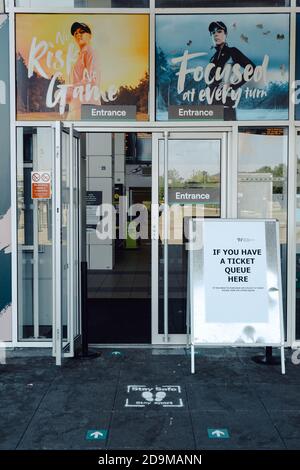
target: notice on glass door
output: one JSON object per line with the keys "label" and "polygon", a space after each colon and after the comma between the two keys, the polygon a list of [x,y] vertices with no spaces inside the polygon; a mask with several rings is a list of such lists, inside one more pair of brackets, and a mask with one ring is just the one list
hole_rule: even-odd
{"label": "notice on glass door", "polygon": [[102,203],[102,191],[86,191],[86,228],[91,230],[95,230],[99,221],[100,216],[100,212],[99,207]]}
{"label": "notice on glass door", "polygon": [[47,171],[35,171],[31,172],[31,198],[34,199],[50,199],[51,197],[51,172]]}

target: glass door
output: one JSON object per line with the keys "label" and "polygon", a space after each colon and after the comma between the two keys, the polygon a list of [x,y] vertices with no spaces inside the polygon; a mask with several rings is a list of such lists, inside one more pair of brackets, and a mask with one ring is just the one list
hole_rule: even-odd
{"label": "glass door", "polygon": [[295,333],[292,337],[293,341],[299,342],[300,338],[300,129],[297,129],[296,136],[296,174],[296,223],[296,313],[295,324],[292,328],[294,329]]}
{"label": "glass door", "polygon": [[18,286],[17,290],[18,300],[18,341],[32,345],[44,345],[52,341],[53,333],[52,329],[53,301],[52,290],[53,284],[52,280],[53,266],[53,193],[54,129],[49,126],[26,126],[17,128],[17,256]]}
{"label": "glass door", "polygon": [[153,186],[152,237],[153,248],[152,265],[152,344],[186,344],[187,335],[186,298],[187,286],[187,253],[185,247],[185,243],[187,235],[187,222],[189,217],[226,217],[226,165],[227,133],[170,133],[153,135],[154,162],[153,177],[157,179]]}
{"label": "glass door", "polygon": [[79,140],[72,127],[66,129],[57,121],[55,131],[54,196],[54,203],[55,213],[54,217],[53,270],[53,291],[54,295],[53,306],[53,354],[56,358],[56,364],[61,365],[63,357],[73,357],[76,347],[80,340],[80,304],[79,255],[79,219],[79,176],[78,172],[79,164]]}

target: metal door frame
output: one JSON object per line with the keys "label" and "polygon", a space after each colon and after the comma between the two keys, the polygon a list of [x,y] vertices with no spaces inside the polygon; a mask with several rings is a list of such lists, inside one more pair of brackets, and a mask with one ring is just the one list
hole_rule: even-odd
{"label": "metal door frame", "polygon": [[[230,150],[232,143],[231,133],[230,130],[205,132],[195,132],[195,130],[180,132],[178,130],[171,131],[166,130],[162,133],[152,133],[152,231],[151,229],[152,237],[152,344],[170,346],[186,344],[187,340],[186,334],[168,334],[168,245],[165,240],[164,250],[164,334],[158,333],[159,303],[159,141],[163,139],[165,143],[164,150],[164,173],[165,203],[168,204],[168,180],[166,175],[168,174],[168,144],[169,140],[220,140],[221,164],[221,218],[233,217],[237,207],[233,207],[232,201],[236,200],[237,186],[237,163],[233,155],[229,162]],[[165,229],[164,233],[167,233],[168,221],[166,216],[164,220]]]}
{"label": "metal door frame", "polygon": [[[75,250],[77,250],[77,257],[78,261],[77,274],[79,281],[79,245],[76,230],[76,224],[78,227],[79,207],[79,198],[74,211],[74,187],[78,187],[79,175],[77,172],[77,182],[74,181],[74,167],[78,167],[78,163],[75,159],[79,160],[79,141],[76,154],[74,156],[74,137],[79,137],[74,133],[73,126],[64,127],[62,122],[57,121],[55,125],[55,159],[54,163],[53,226],[53,338],[52,345],[53,355],[56,359],[56,365],[61,365],[64,357],[73,357],[75,353],[75,344],[80,338],[80,311],[80,296],[78,296],[78,305],[76,306],[74,300],[75,293],[74,288],[74,274],[73,270],[75,263]],[[63,132],[68,135],[68,146],[66,150],[69,161],[67,169],[67,177],[69,181],[69,209],[67,243],[67,292],[63,292],[62,285],[62,173],[62,160],[63,156],[62,139]],[[67,294],[67,340],[63,339],[62,296]],[[75,330],[76,321],[79,327],[79,334]]]}

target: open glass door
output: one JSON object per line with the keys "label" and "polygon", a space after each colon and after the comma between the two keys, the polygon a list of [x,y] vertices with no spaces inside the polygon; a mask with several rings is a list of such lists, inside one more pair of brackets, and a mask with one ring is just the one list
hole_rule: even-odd
{"label": "open glass door", "polygon": [[55,129],[54,196],[54,212],[53,275],[53,354],[56,358],[56,364],[61,365],[63,357],[73,357],[76,349],[76,345],[80,342],[80,306],[79,257],[79,189],[78,185],[79,179],[78,171],[79,167],[79,140],[72,127],[64,128],[61,122],[57,122]]}
{"label": "open glass door", "polygon": [[[185,236],[188,217],[226,217],[226,165],[227,133],[170,133],[166,131],[164,134],[153,134],[153,195],[152,230],[153,255],[152,260],[152,301],[152,344],[185,344],[187,337],[186,294],[187,290],[187,255],[185,247]],[[169,207],[168,212],[164,211],[164,207]]]}

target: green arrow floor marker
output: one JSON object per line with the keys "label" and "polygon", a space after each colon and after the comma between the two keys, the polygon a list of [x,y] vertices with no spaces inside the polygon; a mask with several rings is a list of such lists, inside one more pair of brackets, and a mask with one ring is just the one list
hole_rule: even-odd
{"label": "green arrow floor marker", "polygon": [[106,430],[100,429],[102,430],[88,430],[86,434],[86,440],[105,440],[107,437],[108,431]]}
{"label": "green arrow floor marker", "polygon": [[207,428],[208,436],[211,439],[226,439],[230,438],[230,436],[228,430],[225,428]]}

